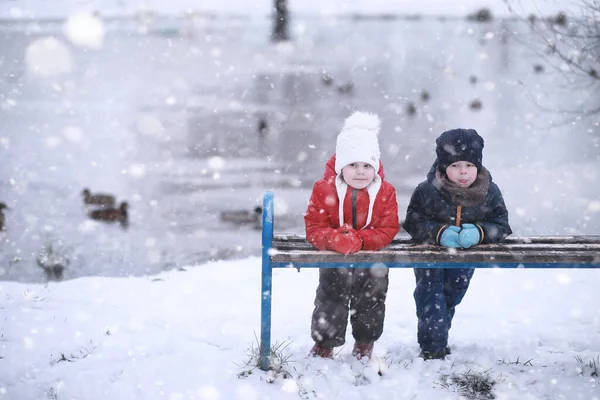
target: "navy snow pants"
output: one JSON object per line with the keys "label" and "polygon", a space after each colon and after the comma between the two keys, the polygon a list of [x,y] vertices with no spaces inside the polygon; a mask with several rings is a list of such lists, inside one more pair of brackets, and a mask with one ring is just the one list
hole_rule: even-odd
{"label": "navy snow pants", "polygon": [[349,314],[354,338],[359,343],[374,343],[382,334],[385,315],[385,302],[389,281],[389,268],[372,268],[368,269],[360,268],[321,268],[319,274],[319,284],[316,292],[315,307],[312,317],[311,328],[311,335],[314,341],[322,346],[333,348],[344,344]]}
{"label": "navy snow pants", "polygon": [[448,334],[455,311],[455,307],[462,301],[474,272],[473,268],[463,269],[427,269],[415,268],[416,286],[414,293],[418,322],[418,341],[423,351],[435,352],[443,350],[448,344]]}

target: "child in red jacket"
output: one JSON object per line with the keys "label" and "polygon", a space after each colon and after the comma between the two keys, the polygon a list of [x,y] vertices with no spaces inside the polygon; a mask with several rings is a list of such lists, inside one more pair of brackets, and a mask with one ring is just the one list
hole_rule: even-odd
{"label": "child in red jacket", "polygon": [[[398,209],[394,187],[384,179],[383,167],[381,163],[378,136],[380,121],[376,115],[360,112],[356,112],[347,118],[337,139],[336,153],[327,163],[324,178],[315,183],[305,216],[306,234],[307,240],[320,250],[330,250],[345,254],[355,253],[361,250],[378,250],[390,243],[399,230]],[[349,313],[355,343],[351,354],[359,359],[371,357],[374,342],[382,335],[385,312],[385,302],[388,285],[388,268],[321,268],[311,327],[312,338],[316,342],[309,354],[326,358],[333,358],[333,348],[344,344]]]}

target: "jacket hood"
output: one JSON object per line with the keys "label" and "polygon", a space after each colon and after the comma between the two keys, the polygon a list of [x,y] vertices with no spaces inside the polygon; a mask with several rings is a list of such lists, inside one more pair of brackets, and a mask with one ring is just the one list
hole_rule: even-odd
{"label": "jacket hood", "polygon": [[[324,173],[324,177],[325,179],[336,178],[337,174],[335,170],[335,166],[336,156],[337,155],[333,154],[326,164],[325,172]],[[379,169],[378,174],[381,178],[383,181],[385,177],[383,165],[380,159],[379,164]],[[434,176],[435,178],[435,174],[434,172]]]}

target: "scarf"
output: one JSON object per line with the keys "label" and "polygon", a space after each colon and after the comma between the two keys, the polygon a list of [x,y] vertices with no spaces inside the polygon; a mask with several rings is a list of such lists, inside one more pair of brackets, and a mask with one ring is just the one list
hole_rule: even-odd
{"label": "scarf", "polygon": [[439,168],[436,169],[436,182],[440,188],[444,190],[450,194],[451,199],[454,204],[465,207],[469,207],[477,205],[483,202],[488,191],[490,180],[489,174],[486,168],[482,166],[478,171],[477,177],[475,181],[471,186],[466,188],[458,186],[456,183],[450,181],[445,173],[441,172]]}

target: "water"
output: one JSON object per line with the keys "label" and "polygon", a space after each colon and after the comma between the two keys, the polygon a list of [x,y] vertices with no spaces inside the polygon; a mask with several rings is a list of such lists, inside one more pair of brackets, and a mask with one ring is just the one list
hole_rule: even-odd
{"label": "water", "polygon": [[[357,109],[377,112],[383,120],[380,142],[387,177],[397,188],[401,215],[413,190],[434,161],[434,140],[442,131],[456,127],[476,128],[485,139],[484,162],[503,191],[515,234],[595,234],[599,233],[598,132],[593,119],[570,125],[549,123],[561,116],[540,111],[527,95],[544,96],[551,106],[575,105],[581,95],[552,96],[556,74],[534,72],[533,65],[541,61],[527,27],[516,22],[473,23],[455,19],[369,21],[309,19],[294,21],[292,43],[276,45],[268,41],[270,20],[216,18],[203,21],[164,20],[145,32],[136,22],[123,19],[108,22],[103,48],[97,52],[70,47],[76,69],[66,77],[38,79],[28,70],[23,58],[27,45],[37,38],[52,35],[62,38],[59,22],[47,22],[34,26],[1,25],[0,102],[0,199],[10,206],[0,252],[2,280],[41,281],[47,279],[35,260],[40,248],[48,244],[70,261],[64,277],[141,275],[222,259],[260,254],[260,231],[249,225],[239,226],[219,220],[221,210],[253,208],[267,189],[276,192],[276,231],[303,233],[302,215],[314,181],[322,176],[324,164],[334,150],[336,136],[345,117]],[[80,195],[83,188],[112,193],[131,204],[129,229],[90,221]],[[479,111],[468,107],[475,98],[483,104]],[[257,129],[260,118],[268,124],[261,134]],[[415,104],[416,114],[407,113],[409,103]],[[325,84],[323,74],[334,78],[330,85]],[[421,99],[422,90],[430,95],[428,102]]]}

